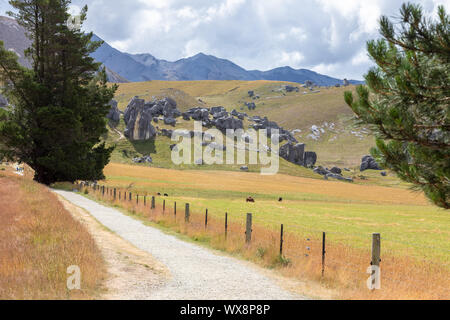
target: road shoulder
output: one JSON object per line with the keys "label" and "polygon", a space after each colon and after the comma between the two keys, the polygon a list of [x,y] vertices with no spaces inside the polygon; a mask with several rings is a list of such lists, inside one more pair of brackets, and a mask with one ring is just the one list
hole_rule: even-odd
{"label": "road shoulder", "polygon": [[167,268],[148,253],[137,248],[102,225],[97,220],[84,210],[74,205],[58,194],[59,200],[75,219],[85,225],[100,249],[107,266],[108,274],[105,276],[103,293],[97,298],[104,300],[144,300],[150,298],[152,292],[163,286],[170,278],[170,273]]}

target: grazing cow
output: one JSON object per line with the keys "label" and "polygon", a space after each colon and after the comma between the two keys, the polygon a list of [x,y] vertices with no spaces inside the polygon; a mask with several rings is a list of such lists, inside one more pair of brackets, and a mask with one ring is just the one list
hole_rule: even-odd
{"label": "grazing cow", "polygon": [[283,198],[280,197],[278,201],[281,202],[283,201]]}
{"label": "grazing cow", "polygon": [[252,197],[248,197],[246,200],[247,203],[255,203],[255,201]]}
{"label": "grazing cow", "polygon": [[168,197],[168,194],[164,194],[164,197]]}

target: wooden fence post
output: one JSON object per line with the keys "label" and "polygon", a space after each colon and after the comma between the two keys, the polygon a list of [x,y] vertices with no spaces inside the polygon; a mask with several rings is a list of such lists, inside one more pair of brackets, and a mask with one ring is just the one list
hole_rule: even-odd
{"label": "wooden fence post", "polygon": [[252,235],[252,214],[250,213],[247,214],[246,229],[246,233],[245,231],[246,237],[246,243],[249,244],[251,243]]}
{"label": "wooden fence post", "polygon": [[326,234],[327,233],[323,232],[322,247],[322,277],[324,276],[325,266],[326,247]]}
{"label": "wooden fence post", "polygon": [[144,197],[144,208],[146,205],[146,194]]}
{"label": "wooden fence post", "polygon": [[105,186],[102,186],[102,195],[104,198],[105,192]]}
{"label": "wooden fence post", "polygon": [[188,223],[189,223],[190,218],[189,205],[190,204],[186,203],[185,208],[185,222]]}
{"label": "wooden fence post", "polygon": [[119,201],[121,201],[121,192],[120,190],[118,194],[119,196]]}
{"label": "wooden fence post", "polygon": [[131,203],[132,199],[132,194],[130,191],[129,196],[129,200]]}
{"label": "wooden fence post", "polygon": [[[379,268],[380,267],[381,257],[381,237],[380,233],[375,233],[373,234],[372,245],[372,256],[371,267],[375,266]],[[379,280],[376,275],[377,273],[377,270],[372,269],[372,276],[376,276],[372,278],[372,285],[373,289],[378,289],[377,287],[377,283]]]}
{"label": "wooden fence post", "polygon": [[208,221],[208,209],[206,209],[205,218],[205,229],[207,229]]}
{"label": "wooden fence post", "polygon": [[176,219],[177,209],[177,204],[178,203],[174,202],[174,215]]}
{"label": "wooden fence post", "polygon": [[284,234],[284,226],[285,225],[281,224],[280,240],[280,256],[284,255],[283,254],[283,250]]}
{"label": "wooden fence post", "polygon": [[381,250],[381,236],[379,233],[375,233],[373,234],[372,245],[372,258],[371,265],[375,266],[374,265],[379,267],[381,259],[380,260]]}
{"label": "wooden fence post", "polygon": [[225,239],[227,239],[228,227],[228,213],[226,213],[225,216]]}
{"label": "wooden fence post", "polygon": [[139,195],[136,195],[136,204],[139,204]]}
{"label": "wooden fence post", "polygon": [[167,200],[163,200],[163,215],[165,213],[166,201]]}
{"label": "wooden fence post", "polygon": [[152,196],[152,198],[151,209],[155,209],[156,208],[155,201],[155,196]]}
{"label": "wooden fence post", "polygon": [[116,188],[114,188],[114,200],[116,200]]}

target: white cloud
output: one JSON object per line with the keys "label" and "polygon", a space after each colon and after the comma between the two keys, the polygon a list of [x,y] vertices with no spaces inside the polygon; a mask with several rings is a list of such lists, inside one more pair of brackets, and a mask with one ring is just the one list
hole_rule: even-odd
{"label": "white cloud", "polygon": [[293,52],[281,52],[281,56],[279,60],[279,64],[281,65],[285,65],[299,68],[301,62],[303,61],[305,57],[303,56],[301,52],[295,51]]}
{"label": "white cloud", "polygon": [[[87,30],[92,30],[103,39],[120,50],[132,53],[150,53],[160,59],[175,60],[201,52],[231,60],[247,69],[257,69],[264,70],[287,65],[297,68],[307,68],[339,78],[361,78],[371,65],[365,53],[365,44],[367,40],[378,37],[378,21],[381,14],[391,16],[396,14],[404,0],[273,0],[267,1],[255,0],[91,0],[72,0],[73,4],[79,8],[88,2],[89,6],[88,20],[85,26]],[[420,3],[428,13],[434,12],[438,4],[444,4],[450,12],[450,0],[413,0]],[[6,10],[5,0],[0,0],[0,10]]]}

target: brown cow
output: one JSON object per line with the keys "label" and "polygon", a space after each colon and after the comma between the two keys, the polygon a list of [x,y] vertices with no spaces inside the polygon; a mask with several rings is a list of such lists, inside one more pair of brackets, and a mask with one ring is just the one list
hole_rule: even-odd
{"label": "brown cow", "polygon": [[248,197],[246,200],[247,203],[255,203],[255,201],[252,197]]}

